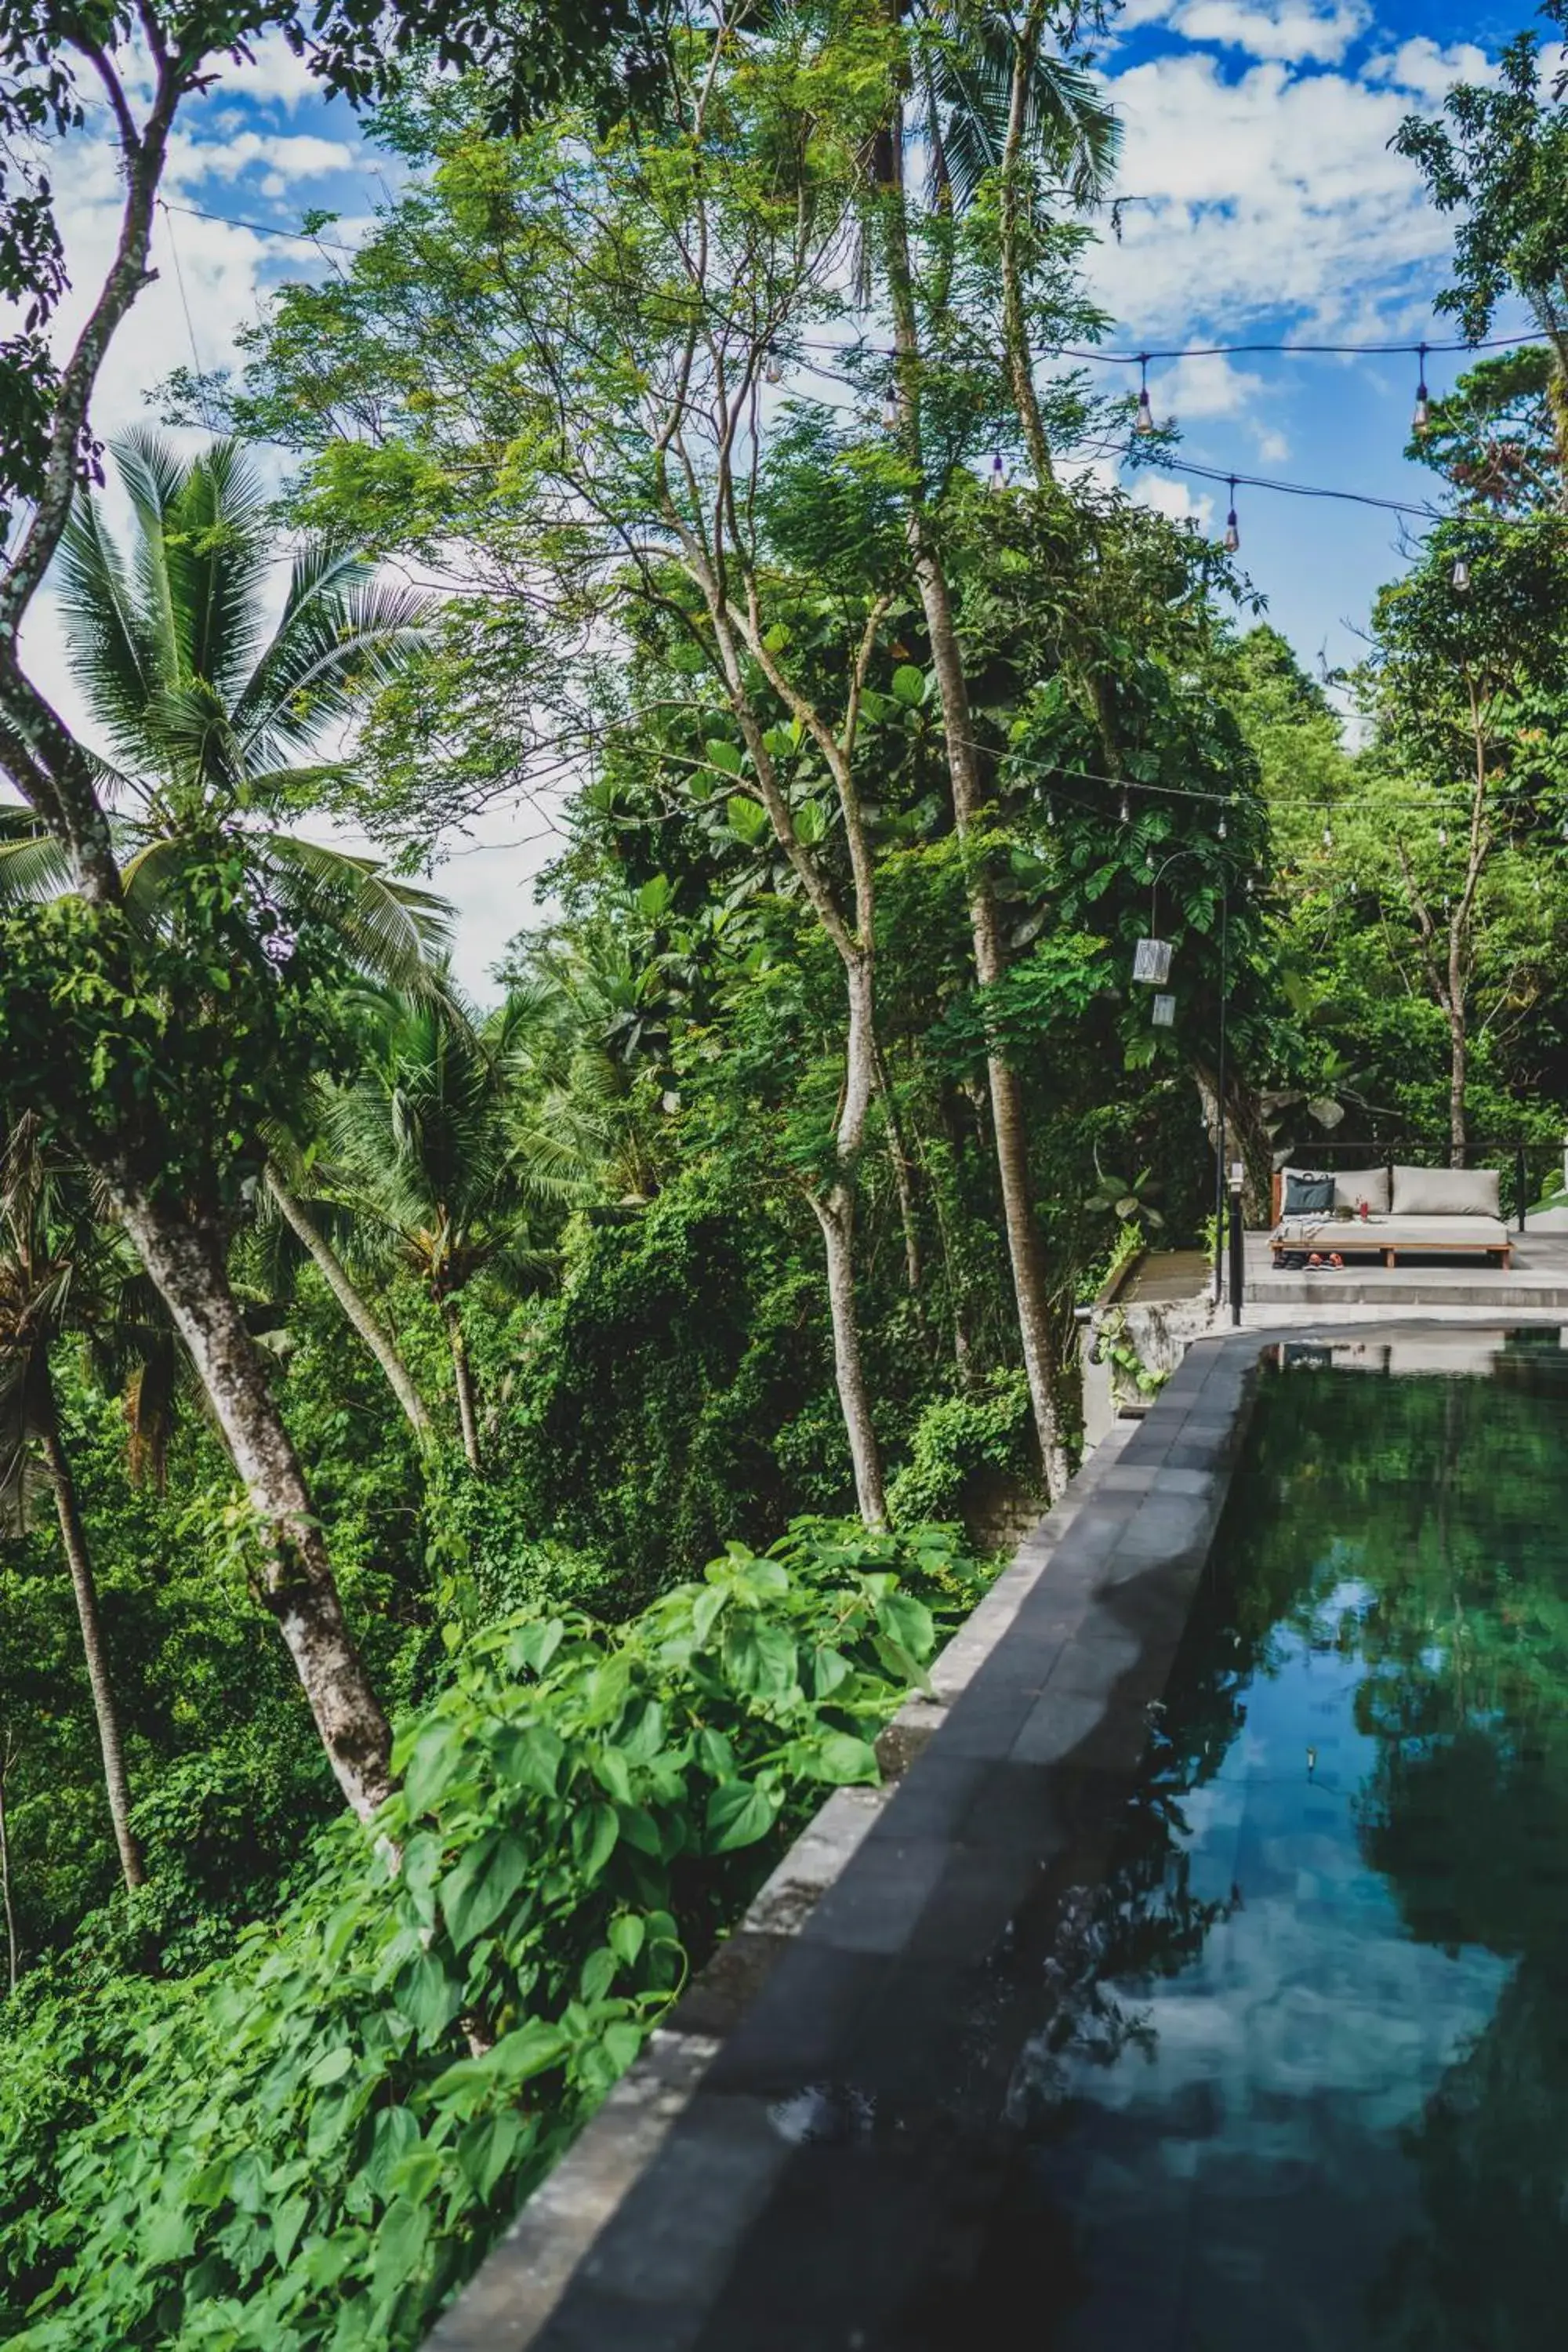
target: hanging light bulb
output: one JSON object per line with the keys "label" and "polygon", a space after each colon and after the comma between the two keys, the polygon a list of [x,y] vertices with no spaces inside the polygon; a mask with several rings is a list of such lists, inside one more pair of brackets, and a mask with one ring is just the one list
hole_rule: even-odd
{"label": "hanging light bulb", "polygon": [[1457,592],[1463,593],[1468,589],[1470,577],[1469,567],[1466,559],[1462,556],[1454,562],[1451,578],[1453,587]]}
{"label": "hanging light bulb", "polygon": [[1047,827],[1054,828],[1057,823],[1056,812],[1052,803],[1047,800],[1045,805],[1045,820]]}
{"label": "hanging light bulb", "polygon": [[1437,832],[1437,840],[1439,847],[1446,848],[1448,844],[1448,835],[1447,826],[1439,825]]}
{"label": "hanging light bulb", "polygon": [[1005,469],[1003,458],[999,451],[994,456],[987,488],[992,492],[998,492],[1005,487]]}
{"label": "hanging light bulb", "polygon": [[1141,385],[1133,428],[1140,433],[1152,434],[1155,429],[1147,382],[1147,354],[1140,355],[1141,375]]}
{"label": "hanging light bulb", "polygon": [[768,348],[764,370],[765,381],[772,385],[778,385],[784,379],[784,367],[775,348],[771,344]]}
{"label": "hanging light bulb", "polygon": [[1146,849],[1144,866],[1144,872],[1152,882],[1155,876],[1155,867],[1152,848]]}
{"label": "hanging light bulb", "polygon": [[1218,838],[1223,841],[1227,837],[1227,826],[1226,818],[1222,809],[1218,821],[1216,830]]}
{"label": "hanging light bulb", "polygon": [[1129,804],[1127,793],[1124,789],[1121,793],[1119,810],[1119,822],[1124,825],[1129,822]]}
{"label": "hanging light bulb", "polygon": [[1240,543],[1237,514],[1235,504],[1236,478],[1230,477],[1229,485],[1231,503],[1227,515],[1223,545],[1226,552],[1233,553],[1238,551]]}
{"label": "hanging light bulb", "polygon": [[883,426],[889,432],[897,432],[900,421],[900,413],[897,380],[890,373],[884,393],[882,414]]}
{"label": "hanging light bulb", "polygon": [[1413,418],[1413,429],[1418,435],[1424,435],[1430,427],[1430,407],[1428,392],[1425,378],[1425,362],[1427,347],[1423,342],[1419,347],[1419,364],[1418,382]]}
{"label": "hanging light bulb", "polygon": [[1325,849],[1331,850],[1333,844],[1333,838],[1331,825],[1325,824],[1322,835],[1322,842]]}

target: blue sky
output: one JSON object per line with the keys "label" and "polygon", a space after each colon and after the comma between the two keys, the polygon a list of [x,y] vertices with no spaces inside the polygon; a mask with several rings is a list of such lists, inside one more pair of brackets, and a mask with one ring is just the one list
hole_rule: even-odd
{"label": "blue sky", "polygon": [[[1480,78],[1497,47],[1531,20],[1529,9],[1475,12],[1405,0],[1130,0],[1102,56],[1102,70],[1125,127],[1120,186],[1131,197],[1120,242],[1107,237],[1091,267],[1096,292],[1119,322],[1108,341],[1119,351],[1248,341],[1418,341],[1452,332],[1430,308],[1446,279],[1450,232],[1387,142],[1405,112],[1435,110],[1451,79]],[[220,365],[270,282],[331,257],[242,225],[293,228],[307,207],[333,208],[350,238],[384,194],[385,163],[363,142],[347,108],[321,103],[302,67],[274,39],[191,112],[179,134],[155,257],[162,273],[123,329],[104,379],[97,425],[111,434],[143,414],[146,393],[195,347],[203,366]],[[1155,415],[1178,419],[1184,457],[1199,465],[1422,502],[1432,478],[1403,460],[1417,372],[1413,359],[1258,358],[1157,362],[1149,373]],[[1355,507],[1243,489],[1237,493],[1245,570],[1305,659],[1352,660],[1375,587],[1401,567],[1398,518]],[[441,875],[463,911],[460,970],[476,988],[510,932],[531,917],[527,878],[550,854],[538,844],[458,857]],[[77,285],[87,288],[108,258],[117,208],[116,167],[106,144],[85,141],[62,183]],[[1144,478],[1143,495],[1217,531],[1227,502],[1224,486]],[[68,695],[52,618],[45,609],[28,634],[37,668],[54,692]],[[478,837],[498,845],[541,828],[528,811],[498,811]],[[1436,393],[1463,362],[1434,354],[1426,373]],[[1138,372],[1104,370],[1135,390]]]}

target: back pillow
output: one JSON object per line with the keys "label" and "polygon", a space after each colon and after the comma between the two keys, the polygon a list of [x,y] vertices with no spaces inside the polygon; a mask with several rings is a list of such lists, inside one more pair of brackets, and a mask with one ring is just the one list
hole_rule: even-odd
{"label": "back pillow", "polygon": [[1392,1212],[1396,1215],[1481,1215],[1495,1219],[1500,1218],[1500,1174],[1492,1170],[1447,1170],[1394,1167]]}
{"label": "back pillow", "polygon": [[1335,1187],[1332,1176],[1320,1176],[1286,1171],[1284,1190],[1283,1214],[1288,1217],[1304,1214],[1325,1213],[1331,1212],[1334,1206]]}
{"label": "back pillow", "polygon": [[1358,1170],[1336,1171],[1334,1177],[1336,1208],[1354,1214],[1364,1201],[1370,1214],[1382,1216],[1388,1213],[1390,1205],[1389,1171],[1385,1166]]}

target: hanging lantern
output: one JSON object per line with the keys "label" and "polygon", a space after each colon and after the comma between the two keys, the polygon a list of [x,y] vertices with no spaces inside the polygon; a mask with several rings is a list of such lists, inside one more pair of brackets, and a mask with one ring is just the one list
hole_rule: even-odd
{"label": "hanging lantern", "polygon": [[778,385],[784,379],[784,367],[775,348],[770,344],[768,348],[764,370],[765,380],[771,385]]}
{"label": "hanging lantern", "polygon": [[1176,1000],[1173,994],[1158,994],[1152,999],[1152,1025],[1162,1028],[1172,1028],[1174,1024]]}
{"label": "hanging lantern", "polygon": [[1447,827],[1440,824],[1437,829],[1437,841],[1440,847],[1447,848],[1448,842],[1448,835]]}
{"label": "hanging lantern", "polygon": [[1230,478],[1229,486],[1231,502],[1227,515],[1223,543],[1226,552],[1234,553],[1238,551],[1240,543],[1237,514],[1235,504],[1236,488],[1236,478]]}
{"label": "hanging lantern", "polygon": [[1057,818],[1053,803],[1048,799],[1045,804],[1045,821],[1048,828],[1055,828],[1057,822]]}
{"label": "hanging lantern", "polygon": [[1156,430],[1147,383],[1147,355],[1141,355],[1140,362],[1142,371],[1141,386],[1134,423],[1135,431],[1144,434],[1152,434]]}
{"label": "hanging lantern", "polygon": [[1119,806],[1119,821],[1123,825],[1128,824],[1130,814],[1129,803],[1127,793],[1124,789],[1121,793]]}
{"label": "hanging lantern", "polygon": [[1423,435],[1430,428],[1430,407],[1428,392],[1425,378],[1425,361],[1427,348],[1423,342],[1419,347],[1419,376],[1413,418],[1413,428],[1416,435]]}
{"label": "hanging lantern", "polygon": [[1462,593],[1468,589],[1470,579],[1469,566],[1467,560],[1462,556],[1454,562],[1451,577],[1452,586],[1458,592]]}
{"label": "hanging lantern", "polygon": [[1135,982],[1159,986],[1168,980],[1173,950],[1173,943],[1164,940],[1151,938],[1136,941],[1132,976]]}
{"label": "hanging lantern", "polygon": [[1332,829],[1326,824],[1322,835],[1322,843],[1325,850],[1331,850],[1333,844]]}
{"label": "hanging lantern", "polygon": [[994,456],[987,486],[988,490],[994,493],[1002,491],[1005,485],[1005,470],[1003,457],[999,452]]}
{"label": "hanging lantern", "polygon": [[1216,831],[1218,839],[1222,841],[1227,837],[1227,824],[1226,816],[1223,810],[1218,820]]}

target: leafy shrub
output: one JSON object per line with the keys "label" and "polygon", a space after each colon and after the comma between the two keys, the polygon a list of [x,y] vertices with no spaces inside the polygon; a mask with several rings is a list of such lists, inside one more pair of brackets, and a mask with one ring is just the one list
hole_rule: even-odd
{"label": "leafy shrub", "polygon": [[955,1519],[975,1475],[984,1469],[1028,1478],[1031,1412],[1026,1377],[1021,1370],[994,1372],[981,1391],[973,1395],[943,1398],[925,1409],[913,1431],[909,1461],[892,1482],[889,1500],[895,1521],[902,1525]]}
{"label": "leafy shrub", "polygon": [[742,1906],[784,1831],[835,1784],[877,1780],[874,1733],[923,1675],[939,1620],[972,1600],[977,1575],[942,1529],[870,1538],[854,1523],[811,1521],[761,1558],[740,1545],[622,1629],[533,1608],[453,1644],[453,1680],[398,1736],[399,1791],[383,1811],[374,1844],[347,1821],[322,1833],[315,1878],[275,1922],[247,1928],[231,1958],[181,1984],[120,1981],[99,2001],[23,1993],[0,2042],[0,2291],[26,2352],[316,2352],[409,2348],[639,2047],[714,1936]]}

